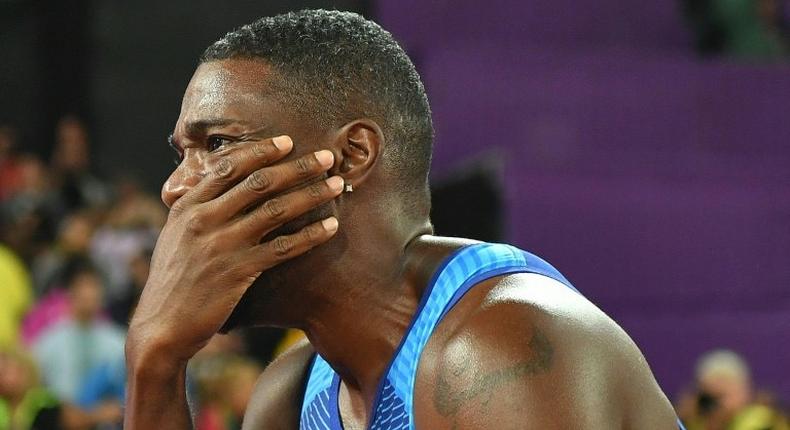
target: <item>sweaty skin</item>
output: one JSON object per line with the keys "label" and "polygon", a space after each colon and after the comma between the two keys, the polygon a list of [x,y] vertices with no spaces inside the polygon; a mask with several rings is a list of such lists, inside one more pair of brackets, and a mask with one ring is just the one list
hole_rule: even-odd
{"label": "sweaty skin", "polygon": [[[365,429],[369,421],[378,385],[416,310],[431,277],[448,254],[473,241],[432,236],[427,204],[416,208],[403,195],[426,190],[401,190],[381,159],[388,140],[375,120],[362,117],[334,127],[319,127],[267,92],[267,81],[278,76],[261,60],[233,59],[200,64],[186,91],[172,140],[183,150],[183,161],[163,186],[162,198],[170,208],[169,218],[157,244],[150,276],[129,331],[127,350],[129,382],[125,429],[191,429],[184,387],[186,362],[222,327],[260,324],[304,329],[309,339],[274,362],[262,374],[244,420],[244,429],[297,429],[308,363],[318,351],[341,377],[340,408],[344,429]],[[555,281],[539,275],[517,274],[488,279],[471,290],[440,323],[421,356],[415,390],[415,416],[418,429],[676,429],[673,409],[657,385],[641,353],[625,333],[593,304]],[[342,183],[353,185],[354,193],[341,194]]]}

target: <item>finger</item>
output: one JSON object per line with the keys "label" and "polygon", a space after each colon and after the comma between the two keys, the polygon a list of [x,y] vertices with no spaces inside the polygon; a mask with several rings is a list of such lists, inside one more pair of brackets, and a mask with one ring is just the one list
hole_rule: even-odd
{"label": "finger", "polygon": [[235,186],[211,202],[212,206],[219,212],[226,214],[227,218],[231,218],[254,203],[258,202],[267,197],[319,176],[333,166],[334,157],[331,151],[323,150],[309,154],[289,162],[256,170]]}
{"label": "finger", "polygon": [[260,273],[282,262],[303,254],[316,246],[324,243],[334,236],[338,228],[338,220],[334,217],[330,217],[307,226],[298,232],[291,235],[279,236],[271,241],[259,244],[250,249],[245,260]]}
{"label": "finger", "polygon": [[273,230],[316,207],[333,199],[342,192],[343,184],[343,179],[338,176],[334,176],[325,180],[319,181],[302,188],[268,200],[258,207],[238,219],[233,227],[234,231],[244,237],[257,240]]}
{"label": "finger", "polygon": [[233,145],[212,153],[208,162],[207,174],[197,185],[178,200],[176,204],[187,205],[210,201],[240,181],[254,171],[284,158],[293,149],[293,142],[289,136],[279,136],[274,138],[267,139],[246,144]]}

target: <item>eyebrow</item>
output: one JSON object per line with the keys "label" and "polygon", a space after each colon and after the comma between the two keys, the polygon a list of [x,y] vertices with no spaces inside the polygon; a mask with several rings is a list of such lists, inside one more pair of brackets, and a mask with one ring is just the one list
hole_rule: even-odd
{"label": "eyebrow", "polygon": [[[253,127],[253,123],[249,121],[239,119],[221,118],[216,118],[212,119],[207,119],[189,122],[184,125],[187,136],[192,136],[196,137],[205,135],[207,130],[217,127],[221,127],[236,124],[250,128]],[[170,147],[182,154],[184,147],[178,140],[172,132],[167,136],[167,141]],[[265,124],[258,127],[253,128],[248,132],[256,134],[268,129],[268,125]]]}
{"label": "eyebrow", "polygon": [[190,122],[186,124],[185,128],[188,135],[197,135],[204,134],[206,130],[210,129],[210,128],[227,126],[232,124],[249,125],[248,121],[237,120],[239,119],[214,118],[216,119],[207,119]]}
{"label": "eyebrow", "polygon": [[[216,118],[214,119],[207,119],[190,122],[185,125],[186,133],[187,135],[194,136],[205,134],[208,129],[216,127],[221,127],[233,124],[246,125],[251,124],[247,121],[235,119]],[[176,140],[173,133],[170,133],[167,138],[168,145],[178,151],[183,151],[183,147]]]}

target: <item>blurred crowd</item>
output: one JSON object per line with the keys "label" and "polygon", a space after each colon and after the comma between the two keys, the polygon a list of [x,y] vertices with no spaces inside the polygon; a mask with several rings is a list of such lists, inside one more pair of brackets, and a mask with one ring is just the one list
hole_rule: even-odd
{"label": "blurred crowd", "polygon": [[684,0],[686,16],[695,35],[697,49],[702,55],[723,56],[746,60],[767,61],[784,60],[790,58],[790,20],[788,20],[788,2],[781,0]]}
{"label": "blurred crowd", "polygon": [[[121,426],[125,379],[124,344],[127,325],[147,278],[152,251],[167,214],[162,202],[142,189],[133,178],[105,178],[93,168],[88,130],[79,118],[66,115],[57,124],[52,155],[48,160],[24,152],[17,144],[17,129],[0,125],[0,301],[0,430],[55,429],[113,429]],[[245,353],[245,341],[238,335],[218,336],[189,364],[189,388],[199,430],[236,430],[261,366]]]}
{"label": "blurred crowd", "polygon": [[[16,130],[0,125],[0,325],[0,430],[59,429],[115,429],[121,427],[125,385],[124,344],[126,327],[147,279],[153,247],[167,216],[164,206],[129,177],[107,181],[92,168],[87,128],[77,117],[63,117],[55,131],[56,141],[50,161],[20,151],[16,144]],[[746,360],[731,351],[714,351],[700,358],[694,381],[677,402],[678,412],[689,430],[790,430],[787,419],[772,397],[754,389]],[[239,334],[216,335],[190,363],[188,374],[188,390],[198,430],[239,430],[241,419],[263,366],[248,353],[249,342]],[[282,342],[281,349],[301,335],[292,331]]]}

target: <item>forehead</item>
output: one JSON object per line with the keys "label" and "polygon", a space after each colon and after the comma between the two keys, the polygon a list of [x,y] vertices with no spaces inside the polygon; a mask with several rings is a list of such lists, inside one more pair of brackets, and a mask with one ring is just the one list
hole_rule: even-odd
{"label": "forehead", "polygon": [[201,64],[195,72],[185,92],[179,118],[179,124],[202,121],[209,119],[231,117],[242,120],[253,121],[258,117],[261,109],[271,102],[271,98],[266,96],[266,82],[272,75],[271,68],[261,61],[252,59],[229,59],[231,60],[213,61]]}

